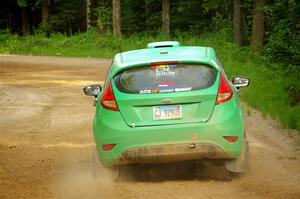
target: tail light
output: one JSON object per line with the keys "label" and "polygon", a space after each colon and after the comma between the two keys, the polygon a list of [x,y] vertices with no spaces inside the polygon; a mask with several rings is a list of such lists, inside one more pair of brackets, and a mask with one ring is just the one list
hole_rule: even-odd
{"label": "tail light", "polygon": [[115,111],[119,111],[119,109],[116,102],[113,91],[111,85],[111,84],[112,83],[108,82],[106,87],[104,91],[103,92],[102,98],[101,98],[100,102],[103,107],[107,109]]}
{"label": "tail light", "polygon": [[227,80],[224,74],[222,73],[221,72],[220,78],[220,82],[218,92],[217,99],[216,103],[217,105],[225,102],[231,99],[233,95],[233,93],[232,89]]}

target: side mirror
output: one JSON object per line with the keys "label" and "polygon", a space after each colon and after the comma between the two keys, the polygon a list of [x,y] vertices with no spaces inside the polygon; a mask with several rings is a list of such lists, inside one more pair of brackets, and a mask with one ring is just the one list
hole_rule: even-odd
{"label": "side mirror", "polygon": [[89,85],[83,88],[83,93],[84,91],[85,95],[97,97],[101,91],[102,89],[103,88],[99,85]]}
{"label": "side mirror", "polygon": [[233,85],[238,89],[243,87],[247,87],[250,83],[250,79],[243,77],[234,77],[232,80]]}

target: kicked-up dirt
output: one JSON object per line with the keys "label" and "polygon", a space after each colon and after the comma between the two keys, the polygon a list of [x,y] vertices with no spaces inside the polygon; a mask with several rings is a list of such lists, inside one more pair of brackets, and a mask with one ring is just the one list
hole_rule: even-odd
{"label": "kicked-up dirt", "polygon": [[239,177],[228,178],[222,167],[216,167],[181,165],[161,169],[157,166],[147,166],[130,170],[128,174],[116,182],[95,178],[93,173],[92,156],[95,149],[92,133],[92,124],[94,109],[92,97],[83,96],[82,87],[89,84],[103,84],[106,73],[111,60],[86,58],[85,59],[73,58],[18,56],[3,56],[0,59],[0,199],[25,198],[60,198],[64,199],[75,198],[189,198],[227,198],[238,199],[242,198],[300,199],[300,156],[299,137],[297,131],[280,129],[276,123],[269,119],[264,119],[259,112],[245,107],[247,136],[250,142],[251,163],[249,172]]}

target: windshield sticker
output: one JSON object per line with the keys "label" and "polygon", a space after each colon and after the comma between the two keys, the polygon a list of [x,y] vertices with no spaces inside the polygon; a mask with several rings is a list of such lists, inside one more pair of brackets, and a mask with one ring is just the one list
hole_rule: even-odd
{"label": "windshield sticker", "polygon": [[173,92],[175,87],[174,84],[174,82],[170,82],[170,81],[168,82],[159,82],[158,86],[159,90],[160,93],[171,92]]}
{"label": "windshield sticker", "polygon": [[192,89],[192,87],[186,87],[184,88],[175,88],[175,92],[180,92],[191,91]]}
{"label": "windshield sticker", "polygon": [[140,92],[138,93],[143,94],[147,94],[151,93],[151,90],[144,89],[146,90],[140,90]]}
{"label": "windshield sticker", "polygon": [[174,82],[169,81],[167,82],[159,82],[158,86],[160,90],[161,89],[167,89],[174,88]]}
{"label": "windshield sticker", "polygon": [[164,67],[166,68],[157,68],[156,71],[156,75],[157,77],[166,76],[174,76],[175,74],[175,72],[170,70],[170,68],[168,67]]}
{"label": "windshield sticker", "polygon": [[151,91],[151,93],[158,93],[159,92],[159,88],[153,88]]}
{"label": "windshield sticker", "polygon": [[155,69],[156,73],[157,78],[158,77],[165,76],[171,76],[175,75],[175,72],[170,70],[170,68],[174,68],[177,66],[173,64],[174,65],[155,65],[150,67],[153,69]]}
{"label": "windshield sticker", "polygon": [[151,65],[151,67],[152,69],[163,68],[167,67],[172,68],[176,68],[177,65],[175,64],[171,64],[167,65]]}
{"label": "windshield sticker", "polygon": [[174,92],[174,89],[162,89],[164,90],[159,90],[159,93],[165,93]]}

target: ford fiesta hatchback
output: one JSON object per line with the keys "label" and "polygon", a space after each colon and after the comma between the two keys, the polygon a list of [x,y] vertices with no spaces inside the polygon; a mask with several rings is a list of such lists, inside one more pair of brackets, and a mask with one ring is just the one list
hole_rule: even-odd
{"label": "ford fiesta hatchback", "polygon": [[136,50],[120,53],[115,56],[107,75],[103,88],[99,85],[91,85],[84,88],[85,95],[95,96],[96,113],[94,119],[94,136],[99,159],[102,165],[109,168],[115,168],[119,165],[132,164],[165,163],[191,160],[210,159],[224,159],[225,167],[232,172],[246,172],[248,160],[248,145],[245,134],[243,113],[238,94],[239,88],[248,86],[249,79],[241,77],[235,77],[232,82],[228,81],[223,67],[214,50],[209,47],[187,46],[180,46],[179,42],[171,41],[160,42],[149,43],[145,49]]}

